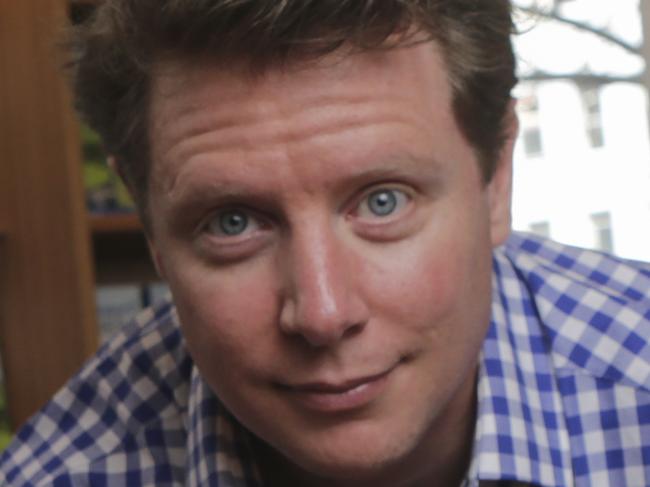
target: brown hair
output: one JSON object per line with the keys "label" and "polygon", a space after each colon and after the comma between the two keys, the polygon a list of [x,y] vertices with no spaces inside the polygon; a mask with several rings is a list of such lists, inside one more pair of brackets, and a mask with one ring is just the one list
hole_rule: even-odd
{"label": "brown hair", "polygon": [[411,41],[414,30],[437,42],[442,48],[453,92],[453,111],[460,129],[477,154],[485,181],[489,181],[505,137],[506,121],[510,92],[516,81],[510,36],[512,29],[510,0],[104,0],[89,19],[74,29],[70,45],[76,105],[82,116],[102,137],[107,152],[114,157],[120,172],[133,192],[146,225],[148,221],[146,203],[149,167],[149,152],[147,118],[149,89],[154,63],[162,57],[206,57],[217,63],[244,62],[256,70],[302,57],[317,57],[333,51],[345,44],[361,49],[385,48]]}

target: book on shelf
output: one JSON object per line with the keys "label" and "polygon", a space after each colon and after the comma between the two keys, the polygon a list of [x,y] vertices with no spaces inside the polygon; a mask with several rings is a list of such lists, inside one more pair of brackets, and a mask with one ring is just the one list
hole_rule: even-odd
{"label": "book on shelf", "polygon": [[167,285],[162,283],[117,285],[106,285],[98,287],[96,291],[96,298],[100,337],[102,343],[111,337],[138,314],[141,310],[166,298],[169,292]]}

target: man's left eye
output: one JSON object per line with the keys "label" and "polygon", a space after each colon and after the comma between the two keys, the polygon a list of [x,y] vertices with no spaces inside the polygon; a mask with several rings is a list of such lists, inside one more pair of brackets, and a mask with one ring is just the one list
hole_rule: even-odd
{"label": "man's left eye", "polygon": [[403,191],[397,189],[383,188],[369,193],[361,202],[357,211],[357,215],[362,218],[380,218],[387,217],[402,210],[409,201],[409,196]]}

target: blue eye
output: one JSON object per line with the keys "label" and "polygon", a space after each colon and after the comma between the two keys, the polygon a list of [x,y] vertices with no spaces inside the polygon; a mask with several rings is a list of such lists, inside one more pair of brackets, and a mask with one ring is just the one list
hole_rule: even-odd
{"label": "blue eye", "polygon": [[368,208],[374,215],[382,217],[390,214],[394,212],[398,205],[398,200],[394,190],[381,189],[383,190],[376,191],[370,194],[367,198],[367,204]]}
{"label": "blue eye", "polygon": [[232,263],[244,260],[258,253],[273,241],[274,231],[273,222],[266,219],[255,210],[240,206],[224,206],[216,209],[207,217],[196,236],[197,247],[206,257],[223,264]]}
{"label": "blue eye", "polygon": [[249,227],[249,217],[245,212],[237,210],[229,210],[223,212],[210,221],[209,228],[212,233],[228,236],[238,236],[245,232]]}
{"label": "blue eye", "polygon": [[411,200],[410,195],[406,192],[396,188],[384,187],[375,190],[367,194],[359,203],[355,212],[356,216],[364,220],[372,221],[385,218],[396,215],[406,210]]}

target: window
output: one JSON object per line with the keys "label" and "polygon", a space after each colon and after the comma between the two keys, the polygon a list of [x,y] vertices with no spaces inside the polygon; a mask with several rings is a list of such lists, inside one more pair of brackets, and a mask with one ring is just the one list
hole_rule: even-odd
{"label": "window", "polygon": [[[517,100],[520,128],[514,158],[513,228],[525,232],[545,233],[542,222],[549,221],[551,238],[567,244],[593,248],[611,249],[620,257],[650,262],[650,143],[648,127],[648,87],[638,81],[646,63],[641,52],[619,48],[621,41],[631,47],[650,39],[650,22],[644,22],[644,12],[650,20],[650,0],[609,1],[577,0],[513,0],[518,34],[512,39],[516,49],[520,82],[513,92]],[[532,9],[540,12],[541,17],[523,12]]]}
{"label": "window", "polygon": [[530,128],[524,128],[522,134],[524,145],[525,151],[527,155],[533,157],[538,156],[542,154],[542,147],[541,132],[538,127],[534,127]]}
{"label": "window", "polygon": [[543,151],[542,138],[538,112],[539,109],[537,97],[531,88],[527,93],[519,98],[518,103],[519,114],[522,127],[521,134],[524,150],[527,156],[532,157],[542,156]]}
{"label": "window", "polygon": [[609,252],[613,252],[613,239],[611,225],[611,216],[609,212],[601,212],[590,215],[594,226],[596,248],[603,251]]}
{"label": "window", "polygon": [[600,105],[599,92],[597,87],[588,87],[590,88],[581,87],[581,94],[584,110],[585,117],[587,138],[591,147],[596,148],[602,147],[604,143]]}

